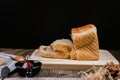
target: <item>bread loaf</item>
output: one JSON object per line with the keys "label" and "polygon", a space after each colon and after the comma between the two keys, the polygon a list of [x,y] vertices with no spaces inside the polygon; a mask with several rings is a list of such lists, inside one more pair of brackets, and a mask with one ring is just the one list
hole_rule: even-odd
{"label": "bread loaf", "polygon": [[38,50],[38,54],[41,56],[48,58],[59,58],[66,59],[68,58],[76,60],[99,60],[99,45],[97,33],[97,29],[95,25],[91,24],[87,24],[87,25],[76,28],[72,28],[71,31],[71,37],[72,41],[68,39],[58,39],[54,41],[48,46],[41,45]]}
{"label": "bread loaf", "polygon": [[[98,41],[97,30],[95,26],[96,25],[90,24],[76,28],[72,28],[71,33],[72,33],[71,37],[73,41],[74,47],[74,51],[72,51],[70,55],[72,55],[70,57],[71,59],[84,60],[98,60],[99,58],[99,45]],[[73,53],[75,58],[73,58],[73,55],[72,57]]]}

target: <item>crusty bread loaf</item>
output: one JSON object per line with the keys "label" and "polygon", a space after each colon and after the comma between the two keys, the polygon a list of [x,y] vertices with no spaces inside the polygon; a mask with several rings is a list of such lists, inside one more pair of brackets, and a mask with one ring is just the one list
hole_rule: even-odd
{"label": "crusty bread loaf", "polygon": [[58,39],[54,41],[48,46],[41,45],[38,50],[38,54],[41,56],[48,58],[59,58],[66,59],[68,58],[76,60],[99,60],[99,46],[97,32],[97,27],[96,29],[95,25],[91,24],[87,24],[87,25],[76,28],[72,28],[71,31],[71,35],[72,41],[68,39]]}
{"label": "crusty bread loaf", "polygon": [[52,43],[50,45],[51,49],[56,52],[65,52],[63,53],[70,52],[72,50],[73,46],[73,44],[71,40],[67,39],[58,39],[56,40]]}
{"label": "crusty bread loaf", "polygon": [[73,34],[71,36],[73,41],[74,47],[74,51],[71,52],[70,55],[74,55],[75,58],[72,57],[74,56],[70,56],[71,59],[84,60],[98,60],[99,58],[99,46],[98,41],[97,30],[95,26],[96,25],[90,24],[76,28],[72,28],[71,33]]}
{"label": "crusty bread loaf", "polygon": [[47,46],[41,45],[38,50],[38,54],[43,57],[48,58],[58,58],[65,59],[69,58],[69,52],[63,53],[65,52],[56,52],[51,49],[50,46]]}

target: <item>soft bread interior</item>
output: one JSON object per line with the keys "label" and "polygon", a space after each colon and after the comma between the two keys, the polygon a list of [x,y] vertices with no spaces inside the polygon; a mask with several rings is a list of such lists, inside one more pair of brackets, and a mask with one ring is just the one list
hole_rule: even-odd
{"label": "soft bread interior", "polygon": [[65,53],[71,51],[73,47],[73,44],[71,40],[67,39],[57,39],[59,40],[55,40],[52,44],[51,42],[50,46],[53,51],[64,52]]}
{"label": "soft bread interior", "polygon": [[41,56],[48,58],[69,58],[69,52],[65,53],[61,52],[56,52],[51,49],[50,46],[47,46],[41,45],[38,50],[38,54]]}

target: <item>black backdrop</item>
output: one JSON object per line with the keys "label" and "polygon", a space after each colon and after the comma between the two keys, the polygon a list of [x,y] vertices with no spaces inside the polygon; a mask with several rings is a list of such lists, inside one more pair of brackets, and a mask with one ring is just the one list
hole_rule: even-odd
{"label": "black backdrop", "polygon": [[43,0],[45,1],[39,0],[41,1],[32,0],[34,1],[18,0],[2,0],[4,1],[0,1],[0,47],[3,48],[37,48],[41,45],[48,45],[54,41],[54,40],[62,38],[66,38],[71,39],[70,35],[72,26],[73,27],[77,27],[85,25],[91,23],[96,25],[98,31],[98,35],[100,47],[102,49],[120,49],[120,45],[119,47],[120,41],[119,36],[120,32],[119,28],[120,18],[120,11],[119,13],[120,7],[120,3],[116,2],[110,2],[105,1],[101,2],[81,1],[77,2],[73,1],[61,1],[57,0],[55,1],[47,0],[49,1]]}

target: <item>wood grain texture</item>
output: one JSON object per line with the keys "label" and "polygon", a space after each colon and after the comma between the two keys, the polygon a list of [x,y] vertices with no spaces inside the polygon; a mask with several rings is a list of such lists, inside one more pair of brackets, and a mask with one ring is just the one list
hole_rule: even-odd
{"label": "wood grain texture", "polygon": [[83,79],[77,78],[62,78],[50,77],[45,78],[47,77],[42,77],[40,78],[8,78],[4,80],[22,80],[20,79],[25,80],[81,80]]}

